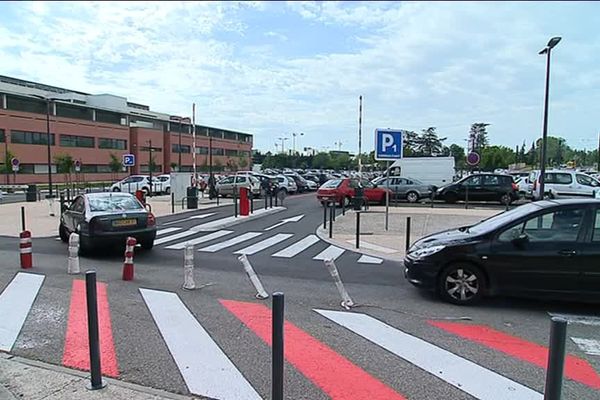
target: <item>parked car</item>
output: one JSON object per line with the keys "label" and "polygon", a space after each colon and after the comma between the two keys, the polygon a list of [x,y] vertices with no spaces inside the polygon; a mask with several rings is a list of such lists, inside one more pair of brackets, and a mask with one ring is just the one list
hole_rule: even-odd
{"label": "parked car", "polygon": [[[385,177],[377,178],[372,182],[379,186],[391,189],[394,198],[402,199],[406,199],[408,202],[413,203],[417,202],[420,198],[430,198],[432,194],[434,187],[431,185],[426,184],[416,179],[397,176],[390,176],[389,178]],[[388,178],[389,180],[389,186],[388,183]]]}
{"label": "parked car", "polygon": [[279,184],[278,189],[276,190],[285,192],[287,194],[293,194],[297,192],[298,191],[298,187],[295,182],[291,177],[284,175],[277,175],[276,178]]}
{"label": "parked car", "polygon": [[481,173],[470,175],[454,183],[442,187],[437,190],[435,197],[443,199],[448,203],[454,203],[459,200],[466,200],[467,194],[470,201],[498,201],[502,204],[509,204],[518,199],[518,188],[510,175]]}
{"label": "parked car", "polygon": [[[113,192],[123,192],[134,193],[138,190],[142,190],[147,196],[150,192],[150,177],[147,175],[132,175],[124,179],[113,184],[110,189]],[[153,177],[152,183],[152,189],[153,193],[161,193],[162,182],[155,177]]]}
{"label": "parked car", "polygon": [[[350,206],[351,200],[355,195],[355,189],[362,185],[364,192],[364,196],[367,202],[372,203],[385,204],[386,195],[387,189],[376,184],[372,183],[365,179],[361,180],[353,178],[345,178],[343,179],[333,179],[328,181],[319,188],[317,192],[317,200],[324,204],[326,201],[334,201],[336,204]],[[391,191],[389,191],[390,195],[391,198]]]}
{"label": "parked car", "polygon": [[130,193],[106,193],[91,193],[78,196],[74,199],[69,208],[64,211],[60,219],[59,230],[60,239],[64,242],[68,242],[71,233],[77,233],[80,237],[80,249],[81,253],[89,252],[94,248],[109,244],[119,243],[124,244],[127,237],[131,236],[136,238],[139,244],[145,249],[152,249],[156,234],[156,223],[154,215],[149,211]]}
{"label": "parked car", "polygon": [[[600,191],[600,182],[596,179],[586,174],[570,170],[551,170],[545,172],[544,190],[545,196],[554,197],[594,197],[596,192]],[[532,196],[535,200],[540,199],[540,171],[532,171],[529,178],[532,183],[533,181]]]}
{"label": "parked car", "polygon": [[223,178],[216,183],[216,188],[222,197],[233,196],[236,192],[239,196],[239,188],[242,187],[248,188],[254,197],[259,197],[261,193],[260,183],[259,179],[253,176],[237,175]]}
{"label": "parked car", "polygon": [[164,174],[156,177],[156,180],[161,183],[160,184],[159,188],[160,190],[155,189],[155,190],[165,194],[170,194],[171,188],[170,174]]}
{"label": "parked car", "polygon": [[285,176],[294,180],[295,184],[296,184],[298,193],[302,193],[308,191],[309,189],[309,185],[306,180],[299,175],[295,173],[286,173]]}
{"label": "parked car", "polygon": [[472,226],[444,231],[420,239],[410,247],[404,261],[406,279],[412,284],[423,289],[434,290],[445,300],[457,304],[473,304],[483,296],[505,294],[531,296],[561,296],[588,301],[600,301],[600,200],[590,199],[567,199],[562,200],[545,200],[520,206],[512,210],[499,214]]}

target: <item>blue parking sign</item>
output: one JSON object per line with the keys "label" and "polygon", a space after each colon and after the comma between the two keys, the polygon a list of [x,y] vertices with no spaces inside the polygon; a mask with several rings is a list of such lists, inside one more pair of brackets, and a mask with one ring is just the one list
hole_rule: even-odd
{"label": "blue parking sign", "polygon": [[375,160],[396,160],[402,158],[403,144],[403,131],[395,129],[375,129]]}
{"label": "blue parking sign", "polygon": [[134,166],[135,164],[135,158],[134,154],[124,154],[122,160],[122,162],[123,166],[128,167]]}

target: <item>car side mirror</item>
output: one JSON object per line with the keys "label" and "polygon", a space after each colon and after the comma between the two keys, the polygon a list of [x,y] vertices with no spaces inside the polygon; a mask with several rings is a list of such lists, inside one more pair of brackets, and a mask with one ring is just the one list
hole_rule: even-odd
{"label": "car side mirror", "polygon": [[529,242],[529,236],[525,233],[521,233],[515,238],[511,241],[516,247],[522,248],[525,244]]}

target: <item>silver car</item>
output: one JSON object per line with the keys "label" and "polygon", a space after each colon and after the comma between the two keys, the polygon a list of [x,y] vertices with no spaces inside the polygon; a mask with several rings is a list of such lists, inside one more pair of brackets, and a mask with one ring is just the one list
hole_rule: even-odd
{"label": "silver car", "polygon": [[372,182],[383,188],[388,187],[387,179],[389,179],[389,188],[392,193],[392,197],[398,199],[406,199],[409,203],[414,203],[423,198],[431,198],[434,186],[423,183],[416,179],[397,176],[390,176],[389,178],[384,177],[378,178]]}
{"label": "silver car", "polygon": [[216,183],[216,188],[222,197],[233,196],[235,190],[239,196],[239,188],[244,187],[250,190],[253,196],[258,197],[260,196],[260,181],[256,177],[249,175],[239,175],[235,176],[229,176],[224,178],[220,180]]}

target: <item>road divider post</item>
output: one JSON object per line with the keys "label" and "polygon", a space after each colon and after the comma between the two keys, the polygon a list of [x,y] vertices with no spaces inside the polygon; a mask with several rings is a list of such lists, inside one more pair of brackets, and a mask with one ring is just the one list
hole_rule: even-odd
{"label": "road divider post", "polygon": [[237,189],[234,185],[233,197],[234,205],[234,217],[237,218],[238,216],[238,198]]}
{"label": "road divider post", "polygon": [[134,237],[128,237],[126,240],[125,258],[123,267],[122,276],[122,280],[128,281],[133,280],[134,276],[134,265],[133,261],[134,251],[137,241]]}
{"label": "road divider post", "polygon": [[333,225],[335,210],[335,205],[336,204],[332,203],[331,204],[329,207],[329,238],[331,239],[333,236]]}
{"label": "road divider post", "polygon": [[361,212],[357,210],[356,212],[355,210],[356,218],[356,227],[355,232],[356,238],[355,247],[358,249],[360,245],[360,214]]}
{"label": "road divider post", "polygon": [[175,193],[171,192],[171,212],[172,214],[175,213],[175,203],[174,194]]}
{"label": "road divider post", "polygon": [[406,219],[406,230],[405,245],[405,249],[407,253],[409,248],[410,247],[411,239],[411,218],[409,215]]}
{"label": "road divider post", "polygon": [[548,361],[544,395],[544,400],[561,400],[565,356],[565,351],[568,321],[564,318],[558,317],[551,317],[551,324]]}
{"label": "road divider post", "polygon": [[94,270],[88,270],[85,275],[86,277],[86,300],[87,306],[88,332],[90,363],[90,372],[91,370],[90,384],[85,387],[90,390],[96,390],[104,388],[106,385],[102,378],[101,371],[101,359],[99,339],[99,326],[98,321],[97,298],[96,273]]}
{"label": "road divider post", "polygon": [[68,267],[67,274],[80,274],[79,251],[79,244],[80,246],[79,239],[79,234],[72,232],[69,237],[68,250]]}
{"label": "road divider post", "polygon": [[323,202],[322,201],[323,211],[324,209],[323,216],[323,229],[326,229],[327,227],[327,216],[328,202],[327,200]]}
{"label": "road divider post", "polygon": [[325,259],[324,263],[327,269],[332,277],[340,295],[342,299],[341,306],[347,310],[354,306],[354,303],[350,297],[344,286],[336,266],[333,259]]}
{"label": "road divider post", "polygon": [[283,392],[284,393],[283,385],[284,379],[284,294],[280,292],[277,292],[272,294],[272,400],[284,400]]}
{"label": "road divider post", "polygon": [[25,230],[20,233],[19,248],[20,246],[20,261],[22,269],[27,269],[32,268],[32,246],[31,231]]}
{"label": "road divider post", "polygon": [[243,254],[238,257],[238,259],[242,264],[246,273],[248,276],[257,293],[256,292],[255,298],[263,300],[269,297],[253,268],[249,261],[249,260],[246,254]]}
{"label": "road divider post", "polygon": [[251,214],[253,214],[254,210],[254,196],[251,190],[249,192],[250,213]]}
{"label": "road divider post", "polygon": [[25,215],[25,207],[23,206],[21,206],[21,223],[22,231],[24,231],[26,230]]}
{"label": "road divider post", "polygon": [[184,278],[183,289],[190,290],[194,290],[196,287],[194,279],[194,245],[190,243],[185,243],[184,254]]}

